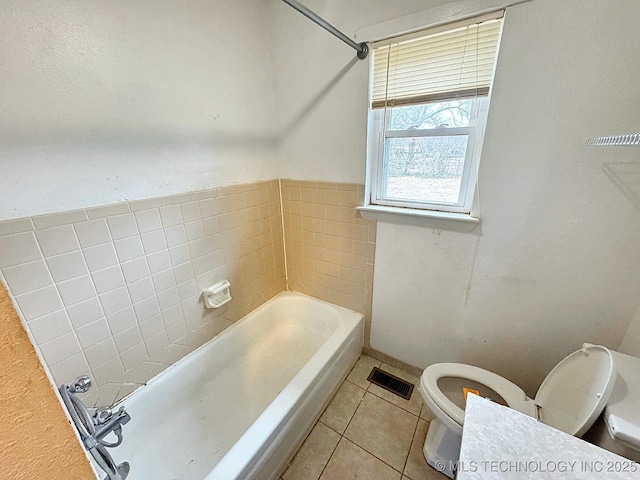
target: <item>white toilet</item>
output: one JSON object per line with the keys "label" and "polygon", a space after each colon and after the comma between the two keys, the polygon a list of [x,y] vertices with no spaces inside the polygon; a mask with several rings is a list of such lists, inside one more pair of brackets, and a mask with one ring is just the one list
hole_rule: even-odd
{"label": "white toilet", "polygon": [[[444,473],[453,479],[455,462],[459,459],[464,413],[465,398],[463,388],[477,391],[480,395],[536,418],[546,424],[572,435],[581,436],[587,432],[603,411],[617,382],[616,409],[610,420],[605,411],[605,422],[615,421],[615,441],[624,438],[625,446],[640,450],[640,409],[636,408],[640,403],[640,359],[613,352],[602,346],[584,344],[581,349],[571,354],[554,367],[542,383],[534,399],[528,398],[522,389],[506,379],[486,370],[465,364],[449,363],[434,364],[426,368],[421,377],[419,389],[424,401],[436,417],[430,424],[423,451],[427,462],[432,466],[445,465]],[[613,430],[607,422],[609,433]]]}

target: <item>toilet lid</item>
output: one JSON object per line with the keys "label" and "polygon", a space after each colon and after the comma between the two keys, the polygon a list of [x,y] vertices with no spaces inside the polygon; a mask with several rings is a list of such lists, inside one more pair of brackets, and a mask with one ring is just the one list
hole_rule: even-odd
{"label": "toilet lid", "polygon": [[612,392],[616,375],[615,361],[610,351],[606,347],[592,345],[586,346],[568,356],[554,367],[552,371],[546,377],[536,395],[535,403],[538,407],[540,420],[544,423],[572,435],[581,436],[590,428],[603,410]]}

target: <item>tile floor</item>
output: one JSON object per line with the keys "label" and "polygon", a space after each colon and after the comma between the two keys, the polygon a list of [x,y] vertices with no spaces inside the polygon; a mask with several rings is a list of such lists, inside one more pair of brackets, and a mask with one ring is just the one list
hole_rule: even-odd
{"label": "tile floor", "polygon": [[376,366],[417,385],[418,379],[413,376],[363,354],[341,386],[283,475],[281,480],[448,480],[445,476],[428,466],[423,456],[422,448],[432,414],[423,402],[416,386],[409,402],[367,381],[371,369]]}

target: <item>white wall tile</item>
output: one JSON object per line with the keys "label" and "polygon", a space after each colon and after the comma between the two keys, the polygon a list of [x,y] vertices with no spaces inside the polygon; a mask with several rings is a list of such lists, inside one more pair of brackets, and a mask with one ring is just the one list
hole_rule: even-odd
{"label": "white wall tile", "polygon": [[145,258],[138,258],[138,259],[131,261],[123,263],[121,265],[124,276],[127,283],[132,283],[142,279],[150,276],[150,274]]}
{"label": "white wall tile", "polygon": [[74,328],[78,328],[95,321],[105,316],[97,296],[86,301],[67,307],[67,311],[72,324]]}
{"label": "white wall tile", "polygon": [[81,348],[76,337],[75,332],[71,331],[63,335],[41,345],[40,346],[40,350],[48,365],[54,365],[80,352]]}
{"label": "white wall tile", "polygon": [[109,325],[111,330],[114,335],[123,331],[137,324],[136,316],[134,310],[132,306],[127,307],[107,316],[107,321]]}
{"label": "white wall tile", "polygon": [[131,202],[128,202],[131,211],[134,212],[156,208],[162,207],[164,206],[164,202],[163,198],[153,198],[151,199],[139,200]]}
{"label": "white wall tile", "polygon": [[86,349],[111,337],[111,332],[105,318],[103,318],[88,324],[80,328],[76,329],[76,334],[82,348]]}
{"label": "white wall tile", "polygon": [[[91,369],[96,382],[103,389],[112,386],[113,384],[127,381],[121,360],[117,355],[98,366]],[[98,399],[97,405],[110,405],[114,402],[118,395],[121,387],[117,384],[118,390],[116,393],[110,393],[110,396],[105,399]]]}
{"label": "white wall tile", "polygon": [[34,319],[54,312],[63,308],[58,292],[55,286],[51,286],[38,290],[14,297],[26,321],[28,322]]}
{"label": "white wall tile", "polygon": [[128,291],[126,287],[121,287],[109,292],[99,295],[102,306],[105,313],[108,317],[114,313],[131,305],[131,300]]}
{"label": "white wall tile", "polygon": [[185,224],[185,229],[187,237],[187,240],[191,241],[199,239],[204,237],[204,232],[203,223],[200,219],[196,221],[190,222]]}
{"label": "white wall tile", "polygon": [[166,330],[167,336],[170,343],[174,343],[188,334],[185,322],[182,320],[170,326]]}
{"label": "white wall tile", "polygon": [[175,279],[173,273],[174,272],[170,269],[154,275],[152,277],[153,282],[156,292],[161,292],[176,285]]}
{"label": "white wall tile", "polygon": [[93,283],[89,274],[84,276],[57,283],[57,287],[65,306],[70,306],[87,300],[96,296],[96,292],[94,288]]}
{"label": "white wall tile", "polygon": [[205,236],[208,236],[222,232],[221,231],[220,224],[217,216],[209,218],[203,219],[203,228]]}
{"label": "white wall tile", "polygon": [[135,303],[139,302],[154,295],[155,291],[151,279],[147,277],[130,284],[128,286],[129,291],[132,302]]}
{"label": "white wall tile", "polygon": [[155,296],[134,304],[134,310],[139,321],[141,322],[161,312],[160,311],[158,301]]}
{"label": "white wall tile", "polygon": [[187,244],[183,244],[169,249],[170,258],[171,258],[172,265],[176,266],[189,261],[190,259],[190,255],[189,248]]}
{"label": "white wall tile", "polygon": [[122,263],[139,257],[143,255],[143,250],[141,241],[139,236],[136,236],[127,238],[114,241],[114,243],[119,260]]}
{"label": "white wall tile", "polygon": [[185,317],[189,316],[193,314],[200,314],[202,311],[200,300],[200,297],[191,297],[181,302],[183,312]]}
{"label": "white wall tile", "polygon": [[185,300],[192,297],[199,295],[199,292],[196,285],[195,278],[191,278],[186,281],[179,283],[177,287],[181,300]]}
{"label": "white wall tile", "polygon": [[191,202],[195,200],[195,195],[191,193],[181,194],[169,196],[164,198],[165,201],[165,205],[178,205],[184,203]]}
{"label": "white wall tile", "polygon": [[131,213],[107,217],[107,221],[112,239],[116,240],[136,235],[138,234],[138,229],[135,216]]}
{"label": "white wall tile", "polygon": [[196,276],[196,283],[198,290],[202,291],[204,289],[210,287],[213,283],[213,276],[211,272],[206,272],[204,273]]}
{"label": "white wall tile", "polygon": [[32,220],[37,229],[43,229],[62,225],[66,225],[71,223],[84,221],[88,219],[86,212],[83,210],[76,210],[33,217]]}
{"label": "white wall tile", "polygon": [[142,343],[143,341],[140,331],[139,327],[137,325],[118,334],[114,338],[115,342],[118,352],[122,353]]}
{"label": "white wall tile", "polygon": [[109,216],[123,214],[129,212],[129,207],[126,202],[112,205],[102,206],[86,209],[88,217],[91,219],[103,218]]}
{"label": "white wall tile", "polygon": [[204,255],[194,259],[192,262],[193,266],[194,274],[196,277],[211,270],[211,268],[208,255]]}
{"label": "white wall tile", "polygon": [[109,243],[99,245],[90,247],[83,249],[83,252],[85,259],[90,271],[97,271],[117,264],[118,260],[116,254],[113,244]]}
{"label": "white wall tile", "polygon": [[162,331],[146,340],[145,339],[145,343],[149,355],[153,355],[161,350],[167,346],[169,342],[165,330]]}
{"label": "white wall tile", "polygon": [[165,329],[162,316],[159,313],[143,321],[139,324],[142,335],[144,339],[148,339],[161,331]]}
{"label": "white wall tile", "polygon": [[157,294],[159,305],[161,310],[165,310],[170,307],[179,303],[180,299],[177,288],[176,287],[172,287]]}
{"label": "white wall tile", "polygon": [[[193,267],[191,262],[187,262],[173,268],[174,274],[175,279],[178,284],[195,278]],[[195,287],[195,281],[194,284]]]}
{"label": "white wall tile", "polygon": [[81,276],[86,275],[88,271],[82,252],[79,250],[47,258],[46,261],[54,280],[60,282]]}
{"label": "white wall tile", "polygon": [[187,238],[185,229],[183,224],[179,224],[165,229],[165,234],[168,246],[173,247],[187,242]]}
{"label": "white wall tile", "polygon": [[21,233],[31,231],[33,231],[35,228],[32,222],[31,218],[23,218],[19,219],[4,221],[0,222],[0,236],[9,235],[17,233]]}
{"label": "white wall tile", "polygon": [[111,240],[109,230],[105,219],[98,219],[74,224],[74,228],[76,232],[80,245],[84,248],[112,241]]}
{"label": "white wall tile", "polygon": [[187,327],[188,332],[194,332],[198,329],[203,325],[204,325],[205,321],[201,313],[197,312],[198,313],[193,313],[185,317],[185,323]]}
{"label": "white wall tile", "polygon": [[109,360],[117,356],[117,353],[114,342],[112,338],[107,339],[84,350],[89,366],[93,369],[103,364]]}
{"label": "white wall tile", "polygon": [[182,215],[181,210],[179,205],[174,205],[163,207],[159,209],[163,225],[165,228],[169,227],[183,223]]}
{"label": "white wall tile", "polygon": [[[99,386],[88,398],[91,402],[110,401],[121,396],[122,382],[146,381],[210,338],[215,332],[206,326],[213,316],[203,308],[195,277],[200,284],[211,283],[212,276],[211,265],[221,263],[216,274],[226,270],[225,250],[239,266],[234,254],[241,252],[223,243],[217,211],[216,189],[197,196],[191,194],[126,203],[0,223],[0,267],[36,342],[45,346],[47,361],[57,382],[71,381],[80,373],[90,373]],[[257,211],[243,213],[247,220],[258,220]],[[232,242],[246,240],[238,228]],[[179,354],[168,346],[182,344]],[[128,384],[127,393],[136,386]],[[188,328],[197,330],[187,335]]]}
{"label": "white wall tile", "polygon": [[92,276],[97,293],[100,294],[106,293],[117,288],[125,285],[124,278],[120,266],[116,265],[105,269],[94,272]]}
{"label": "white wall tile", "polygon": [[42,259],[37,261],[23,264],[13,267],[9,267],[2,270],[8,286],[11,290],[12,294],[15,296],[45,287],[52,284],[53,282],[46,265]]}
{"label": "white wall tile", "polygon": [[72,327],[67,314],[66,310],[60,310],[33,320],[28,323],[29,329],[33,335],[37,344],[40,345],[72,331]]}
{"label": "white wall tile", "polygon": [[182,309],[179,303],[168,308],[162,312],[163,321],[166,328],[184,319]]}
{"label": "white wall tile", "polygon": [[136,219],[140,233],[144,233],[153,231],[158,230],[162,228],[162,223],[159,211],[156,207],[148,210],[137,211],[135,214]]}
{"label": "white wall tile", "polygon": [[171,262],[168,250],[161,250],[161,251],[151,254],[147,256],[147,261],[150,273],[154,274],[167,269],[171,267]]}
{"label": "white wall tile", "polygon": [[52,256],[68,252],[79,249],[80,247],[75,235],[74,228],[70,225],[60,226],[36,231],[35,234],[41,249],[45,256]]}
{"label": "white wall tile", "polygon": [[33,232],[26,232],[0,237],[0,268],[18,265],[43,258]]}
{"label": "white wall tile", "polygon": [[195,240],[188,243],[190,253],[190,257],[193,259],[198,258],[202,256],[208,255],[210,253],[208,249],[206,239],[202,238]]}
{"label": "white wall tile", "polygon": [[199,201],[201,213],[203,219],[216,216],[218,213],[217,202],[215,198],[211,198],[209,199],[201,200]]}
{"label": "white wall tile", "polygon": [[146,348],[144,344],[145,343],[141,343],[124,352],[121,352],[120,355],[125,370],[129,370],[133,368],[141,363],[148,358]]}
{"label": "white wall tile", "polygon": [[163,230],[156,230],[158,231],[149,232],[141,235],[142,242],[144,251],[147,255],[160,251],[167,248],[167,244],[165,238]]}
{"label": "white wall tile", "polygon": [[78,376],[89,373],[90,368],[83,353],[82,352],[73,355],[52,366],[49,366],[52,375],[53,375],[56,385],[60,385],[63,383],[72,383]]}
{"label": "white wall tile", "polygon": [[181,205],[182,216],[185,223],[200,219],[201,217],[200,204],[196,201],[193,202],[185,203]]}

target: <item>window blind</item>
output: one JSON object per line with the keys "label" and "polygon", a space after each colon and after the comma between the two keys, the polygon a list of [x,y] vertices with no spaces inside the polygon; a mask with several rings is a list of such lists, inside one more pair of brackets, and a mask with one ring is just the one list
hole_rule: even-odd
{"label": "window blind", "polygon": [[502,25],[502,18],[494,18],[460,26],[421,32],[394,39],[374,48],[372,98],[372,108],[378,108],[388,106],[417,104],[459,98],[488,95],[492,79]]}

